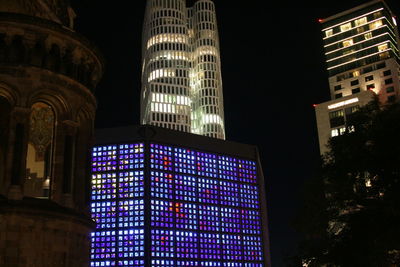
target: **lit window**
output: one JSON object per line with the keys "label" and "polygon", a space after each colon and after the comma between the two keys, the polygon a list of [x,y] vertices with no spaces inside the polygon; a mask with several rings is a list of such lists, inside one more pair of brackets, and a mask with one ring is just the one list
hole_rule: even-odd
{"label": "lit window", "polygon": [[352,72],[352,77],[356,77],[360,76],[360,71],[358,70]]}
{"label": "lit window", "polygon": [[351,22],[344,24],[340,26],[341,33],[342,32],[352,29],[351,28],[351,23],[349,23]]}
{"label": "lit window", "polygon": [[331,137],[335,137],[339,135],[339,133],[338,129],[332,129],[331,132]]}
{"label": "lit window", "polygon": [[187,39],[186,35],[180,34],[159,34],[150,38],[147,44],[147,48],[155,44],[162,43],[188,43],[188,39]]}
{"label": "lit window", "polygon": [[371,32],[369,32],[365,34],[364,35],[365,40],[371,39],[373,37]]}
{"label": "lit window", "polygon": [[343,47],[347,47],[353,45],[354,44],[353,39],[349,39],[344,41],[343,42]]}
{"label": "lit window", "polygon": [[378,20],[370,24],[370,28],[371,30],[376,29],[382,26],[383,25],[382,20]]}
{"label": "lit window", "polygon": [[53,160],[52,156],[54,132],[56,126],[55,121],[56,117],[53,108],[45,103],[39,102],[32,105],[29,124],[29,140],[28,144],[26,166],[27,174],[24,183],[24,187],[25,195],[30,197],[45,198],[49,198],[52,174],[51,172]]}
{"label": "lit window", "polygon": [[333,29],[330,29],[326,31],[325,32],[326,37],[329,37],[333,35]]}
{"label": "lit window", "polygon": [[378,46],[378,51],[381,52],[382,52],[388,49],[388,44],[386,43]]}
{"label": "lit window", "polygon": [[358,26],[362,25],[367,23],[367,19],[366,17],[362,17],[362,18],[355,20],[355,25]]}

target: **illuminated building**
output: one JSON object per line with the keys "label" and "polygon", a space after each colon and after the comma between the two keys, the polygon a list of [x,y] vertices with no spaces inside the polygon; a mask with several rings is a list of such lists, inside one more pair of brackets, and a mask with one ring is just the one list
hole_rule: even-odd
{"label": "illuminated building", "polygon": [[92,235],[92,266],[123,266],[127,267],[152,266],[156,267],[189,266],[240,266],[253,267],[270,266],[268,233],[263,175],[256,147],[152,126],[133,126],[129,127],[97,130],[97,142],[92,153],[92,217],[97,223],[97,229]]}
{"label": "illuminated building", "polygon": [[[396,18],[383,0],[375,0],[319,21],[322,27],[323,42],[330,87],[331,101],[317,105],[316,112],[321,154],[327,151],[326,145],[329,138],[344,133],[346,117],[350,115],[361,105],[366,105],[376,94],[382,104],[389,102],[400,101],[400,89],[399,70],[400,64],[399,37]],[[350,99],[360,99],[351,103],[345,103]],[[335,106],[335,103],[347,104]]]}
{"label": "illuminated building", "polygon": [[193,7],[187,8],[185,0],[148,0],[147,3],[144,22],[142,52],[142,75],[141,124],[147,124],[221,139],[225,139],[223,99],[218,30],[214,3],[210,0],[198,0]]}

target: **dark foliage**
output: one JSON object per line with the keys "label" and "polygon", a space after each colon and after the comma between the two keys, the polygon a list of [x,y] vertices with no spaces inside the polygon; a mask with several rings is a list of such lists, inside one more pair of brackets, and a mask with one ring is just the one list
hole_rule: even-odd
{"label": "dark foliage", "polygon": [[304,235],[303,241],[300,245],[298,259],[309,260],[311,266],[372,266],[376,267],[393,266],[400,266],[400,104],[379,105],[378,100],[374,101],[358,110],[347,123],[345,134],[332,138],[328,144],[330,151],[323,156],[320,169],[318,169],[316,177],[312,178],[304,187],[304,205],[294,223],[295,227]]}

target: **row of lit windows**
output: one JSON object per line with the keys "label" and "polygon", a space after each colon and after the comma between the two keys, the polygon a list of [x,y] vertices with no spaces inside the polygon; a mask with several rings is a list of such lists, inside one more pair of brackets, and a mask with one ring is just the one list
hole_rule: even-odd
{"label": "row of lit windows", "polygon": [[[382,26],[383,25],[383,21],[380,19],[378,20],[376,20],[369,24],[369,30],[373,30],[378,28]],[[352,29],[352,25],[351,22],[350,22],[340,26],[340,31],[343,32],[348,31],[348,30]],[[326,37],[329,37],[333,35],[333,29],[332,29],[325,31]],[[364,20],[365,20],[365,22],[361,24],[357,25],[357,23],[355,23],[355,27],[357,27],[361,25],[366,23],[366,18],[365,17],[361,19]],[[358,20],[354,21],[357,22],[357,21]]]}
{"label": "row of lit windows", "polygon": [[[110,171],[130,169],[137,168],[143,168],[144,162],[144,148],[143,144],[123,144],[125,145],[113,146],[102,146],[93,148],[92,157],[92,172]],[[119,152],[117,156],[117,151]]]}
{"label": "row of lit windows", "polygon": [[152,102],[167,103],[181,105],[190,105],[191,103],[190,98],[185,96],[177,95],[166,94],[160,93],[153,93],[152,96]]}
{"label": "row of lit windows", "polygon": [[[259,211],[215,206],[209,206],[197,204],[159,200],[151,199],[151,227],[172,228],[199,231],[199,230],[203,231],[224,232],[241,234],[259,235],[261,232],[261,219]],[[171,191],[169,189],[162,190],[165,192]]]}
{"label": "row of lit windows", "polygon": [[91,258],[93,263],[99,260],[111,260],[117,257],[120,259],[127,258],[135,258],[144,256],[144,229],[132,229],[128,230],[124,230],[96,231],[91,234]]}
{"label": "row of lit windows", "polygon": [[184,34],[179,34],[169,33],[167,34],[162,34],[151,37],[147,42],[147,50],[151,46],[162,43],[182,43],[187,44],[188,42],[188,36]]}
{"label": "row of lit windows", "polygon": [[[215,266],[224,267],[262,267],[265,266],[261,263],[257,263],[249,262],[245,263],[235,262],[230,262],[208,261],[200,261],[170,260],[161,260],[157,259],[157,260],[153,259],[151,262],[151,267],[165,267],[188,266],[203,266],[207,267],[207,266],[211,267]],[[144,267],[144,260],[124,260],[115,262],[110,260],[100,262],[96,261],[91,263],[91,267],[115,266],[134,267]]]}
{"label": "row of lit windows", "polygon": [[[165,260],[168,258],[177,258],[196,259],[198,258],[212,260],[229,260],[231,264],[238,264],[234,261],[262,261],[262,243],[260,237],[223,234],[214,234],[190,232],[169,230],[161,230],[153,229],[151,232],[151,256],[154,258],[162,258]],[[192,266],[199,266],[194,261]],[[241,265],[223,265],[226,266],[243,266]]]}
{"label": "row of lit windows", "polygon": [[337,34],[348,31],[354,28],[360,27],[369,23],[371,24],[372,23],[378,20],[382,19],[382,13],[383,7],[365,14],[364,16],[360,16],[356,18],[352,21],[342,22],[342,23],[329,28],[323,30],[325,33],[325,38],[330,37]]}
{"label": "row of lit windows", "polygon": [[194,261],[176,260],[178,261],[172,260],[152,260],[152,267],[166,267],[187,266],[199,266],[212,267],[216,266],[221,267],[263,267],[265,266],[261,263],[257,263],[247,262],[248,263],[232,262],[206,261]]}
{"label": "row of lit windows", "polygon": [[[106,200],[115,198],[118,195],[119,198],[125,198],[142,197],[144,189],[144,178],[143,171],[138,171],[134,172],[124,172],[118,173],[118,179],[116,173],[98,174],[92,174],[92,200]],[[118,186],[116,185],[118,180]]]}
{"label": "row of lit windows", "polygon": [[[230,173],[229,179],[233,179],[237,181],[252,183],[256,183],[256,165],[254,161],[243,160],[241,159],[229,158],[210,153],[196,152],[196,162],[186,162],[186,166],[192,166],[190,167],[178,167],[179,159],[177,162],[174,152],[176,152],[179,156],[178,148],[173,148],[169,146],[165,146],[156,144],[151,144],[150,150],[151,154],[151,168],[156,169],[194,174],[206,177],[221,178],[220,175],[225,175],[229,174],[227,169],[226,171],[224,167],[224,162],[229,161],[233,164],[230,172],[234,172],[234,176]],[[195,167],[195,172],[190,172],[191,169],[193,171],[193,167]],[[210,119],[209,124],[213,121]]]}
{"label": "row of lit windows", "polygon": [[[348,50],[339,51],[333,54],[328,55],[327,58],[326,62],[330,62],[342,58],[346,57],[352,59],[352,55],[357,54],[355,53],[360,54],[360,51],[367,50],[369,49],[372,53],[376,52],[384,52],[388,50],[390,46],[390,44],[384,36],[380,38],[377,40],[371,41],[367,43],[364,43],[368,46],[366,47],[362,47],[361,44],[348,49]],[[345,42],[349,42],[349,46],[354,44],[353,43],[350,39],[345,41]],[[372,50],[370,49],[374,47],[378,48]]]}
{"label": "row of lit windows", "polygon": [[[368,41],[375,40],[379,38],[379,40],[387,40],[391,39],[393,42],[397,42],[394,38],[395,35],[391,32],[390,31],[389,33],[388,28],[381,27],[380,29],[372,31],[363,31],[355,35],[349,36],[345,36],[342,38],[334,42],[324,46],[325,47],[325,51],[327,55],[331,53],[333,53],[339,51],[339,50],[348,51],[348,49],[343,49],[351,46],[355,44],[360,44]],[[379,42],[380,41],[375,41],[375,43]],[[381,38],[384,37],[386,38]]]}
{"label": "row of lit windows", "polygon": [[144,204],[143,199],[135,199],[137,200],[107,201],[103,202],[99,202],[93,201],[91,205],[91,210],[92,218],[96,223],[98,229],[110,229],[118,227],[119,228],[126,228],[144,226]]}

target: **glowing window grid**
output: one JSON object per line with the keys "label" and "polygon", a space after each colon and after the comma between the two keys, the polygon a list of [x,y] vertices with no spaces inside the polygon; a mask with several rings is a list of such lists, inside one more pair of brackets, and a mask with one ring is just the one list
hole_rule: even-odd
{"label": "glowing window grid", "polygon": [[[254,267],[263,266],[263,258],[261,222],[256,162],[252,161],[159,144],[150,144],[149,149],[150,222],[151,266],[243,266]],[[92,266],[144,266],[144,245],[145,239],[144,226],[145,180],[144,171],[145,165],[144,144],[125,144],[123,145],[100,146],[93,149],[92,172],[92,217],[97,223],[97,231],[92,234]]]}
{"label": "glowing window grid", "polygon": [[96,231],[92,233],[91,258],[91,267],[113,266],[140,267],[144,266],[144,259],[138,259],[144,256],[144,173],[142,169],[144,168],[144,144],[123,144],[121,145],[114,145],[94,147],[92,153],[92,177],[91,208],[92,217],[96,223]]}

